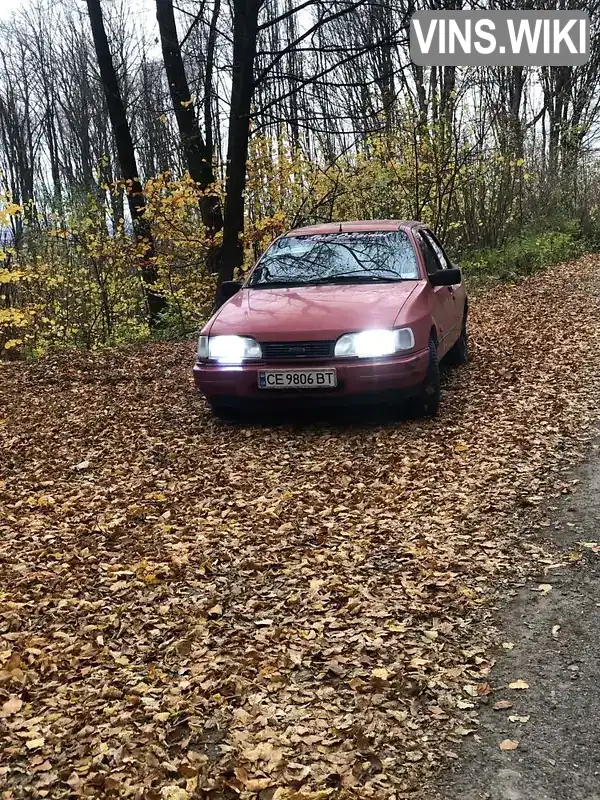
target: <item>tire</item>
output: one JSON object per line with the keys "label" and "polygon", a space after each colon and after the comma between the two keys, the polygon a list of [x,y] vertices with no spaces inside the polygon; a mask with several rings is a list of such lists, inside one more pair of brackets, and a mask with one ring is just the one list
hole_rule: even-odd
{"label": "tire", "polygon": [[428,417],[435,417],[439,410],[441,395],[441,386],[440,369],[436,343],[432,337],[429,341],[429,363],[426,378],[421,393],[416,402],[416,410],[419,416]]}
{"label": "tire", "polygon": [[468,363],[468,348],[467,323],[466,311],[465,313],[460,336],[452,347],[448,352],[446,356],[446,360],[448,364],[459,366],[460,365],[464,365]]}

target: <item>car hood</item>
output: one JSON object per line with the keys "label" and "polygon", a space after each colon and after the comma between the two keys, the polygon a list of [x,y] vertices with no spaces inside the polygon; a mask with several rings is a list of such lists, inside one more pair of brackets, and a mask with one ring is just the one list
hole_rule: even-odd
{"label": "car hood", "polygon": [[210,335],[229,334],[249,335],[266,341],[293,339],[303,340],[335,338],[345,332],[377,327],[386,328],[392,327],[398,315],[419,281],[403,281],[396,283],[306,286],[300,287],[242,289],[221,307],[207,331]]}

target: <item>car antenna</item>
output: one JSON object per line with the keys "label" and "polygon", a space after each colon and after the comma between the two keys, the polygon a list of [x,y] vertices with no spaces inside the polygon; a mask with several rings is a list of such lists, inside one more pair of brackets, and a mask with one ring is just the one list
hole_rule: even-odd
{"label": "car antenna", "polygon": [[340,234],[343,233],[342,227],[342,223],[340,221],[339,226],[339,231],[338,231]]}

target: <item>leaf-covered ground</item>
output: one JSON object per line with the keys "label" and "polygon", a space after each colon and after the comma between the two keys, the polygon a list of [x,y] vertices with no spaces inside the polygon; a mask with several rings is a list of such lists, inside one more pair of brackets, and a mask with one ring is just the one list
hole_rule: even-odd
{"label": "leaf-covered ground", "polygon": [[192,345],[160,345],[91,354],[81,353],[0,367],[0,780],[5,798],[78,796],[160,798],[260,796],[262,800],[300,796],[422,797],[424,782],[441,761],[457,757],[461,737],[477,727],[477,699],[489,692],[491,614],[504,586],[547,559],[539,543],[545,497],[571,488],[566,467],[581,458],[599,411],[598,259],[590,257],[551,270],[517,286],[499,287],[471,301],[472,365],[447,374],[441,415],[436,421],[353,421],[231,427],[213,422],[191,386]]}

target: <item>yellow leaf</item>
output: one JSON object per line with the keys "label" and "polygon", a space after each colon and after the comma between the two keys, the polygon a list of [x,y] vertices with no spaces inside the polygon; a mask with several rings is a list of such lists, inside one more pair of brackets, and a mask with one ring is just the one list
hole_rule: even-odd
{"label": "yellow leaf", "polygon": [[26,747],[31,750],[36,749],[42,747],[45,741],[43,737],[40,737],[35,739],[29,740],[26,743]]}
{"label": "yellow leaf", "polygon": [[383,668],[376,668],[372,670],[372,677],[379,680],[384,681],[388,681],[390,674],[387,669]]}
{"label": "yellow leaf", "polygon": [[48,495],[41,495],[37,500],[37,505],[40,507],[52,507],[56,505],[56,502],[52,496]]}
{"label": "yellow leaf", "polygon": [[519,679],[508,684],[508,688],[515,690],[524,690],[529,688],[529,684],[524,681]]}
{"label": "yellow leaf", "polygon": [[189,800],[190,796],[188,792],[182,788],[175,786],[166,786],[161,789],[161,796],[162,800]]}

